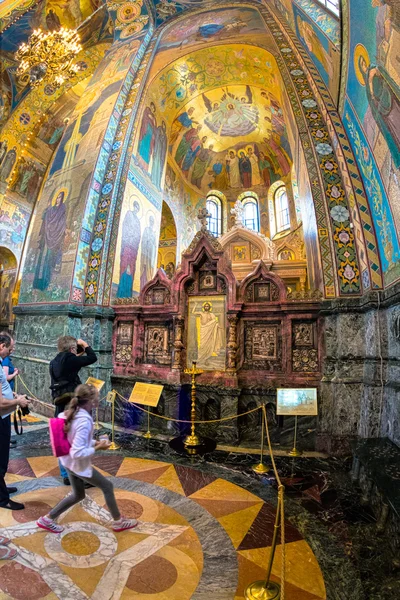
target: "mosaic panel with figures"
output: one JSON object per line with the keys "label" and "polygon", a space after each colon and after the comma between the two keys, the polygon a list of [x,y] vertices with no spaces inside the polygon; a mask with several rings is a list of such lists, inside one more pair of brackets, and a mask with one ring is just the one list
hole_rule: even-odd
{"label": "mosaic panel with figures", "polygon": [[280,324],[260,323],[246,322],[244,325],[244,337],[245,341],[243,369],[263,369],[267,371],[278,371],[282,370],[282,336]]}

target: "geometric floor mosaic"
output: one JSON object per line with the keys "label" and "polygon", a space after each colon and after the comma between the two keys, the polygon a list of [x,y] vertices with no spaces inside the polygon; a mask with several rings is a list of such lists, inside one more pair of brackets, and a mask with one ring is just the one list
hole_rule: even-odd
{"label": "geometric floor mosaic", "polygon": [[[137,518],[140,523],[136,529],[115,534],[107,526],[110,520],[101,491],[94,488],[88,490],[85,501],[64,514],[60,521],[65,527],[63,534],[55,535],[38,529],[35,524],[36,519],[59,501],[69,490],[60,483],[57,461],[51,456],[11,459],[7,483],[17,485],[19,493],[12,497],[25,502],[26,510],[13,512],[0,508],[0,534],[9,537],[20,554],[12,561],[0,561],[0,599],[31,600],[126,600],[130,599],[141,600],[242,600],[244,589],[253,581],[264,578],[272,539],[275,508],[243,488],[190,467],[152,460],[129,458],[114,454],[94,457],[93,464],[113,480],[120,509],[125,516]],[[286,540],[286,577],[285,596],[287,600],[326,599],[323,577],[314,554],[297,529],[287,522],[285,526]],[[274,564],[272,579],[279,581],[281,554],[279,545]]]}

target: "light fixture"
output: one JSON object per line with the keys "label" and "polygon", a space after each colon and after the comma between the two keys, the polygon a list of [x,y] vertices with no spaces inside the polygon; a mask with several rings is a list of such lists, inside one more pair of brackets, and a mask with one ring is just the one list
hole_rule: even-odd
{"label": "light fixture", "polygon": [[79,66],[73,63],[74,58],[82,50],[79,35],[75,30],[62,29],[46,32],[40,29],[34,30],[27,43],[20,44],[14,58],[20,62],[16,72],[19,81],[24,84],[29,84],[33,87],[37,86],[45,80],[47,84],[55,88],[59,87],[68,79],[76,75],[79,70]]}

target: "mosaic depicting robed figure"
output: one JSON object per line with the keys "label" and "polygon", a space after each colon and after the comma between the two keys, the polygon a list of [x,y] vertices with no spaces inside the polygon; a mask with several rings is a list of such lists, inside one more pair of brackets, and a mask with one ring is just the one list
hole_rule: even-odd
{"label": "mosaic depicting robed figure", "polygon": [[42,222],[39,234],[39,243],[38,247],[39,251],[35,270],[35,274],[33,282],[33,289],[46,290],[51,282],[52,276],[55,271],[60,268],[62,257],[62,252],[67,225],[66,216],[66,208],[64,203],[65,197],[65,191],[60,191],[56,197],[54,205],[49,205],[42,215]]}

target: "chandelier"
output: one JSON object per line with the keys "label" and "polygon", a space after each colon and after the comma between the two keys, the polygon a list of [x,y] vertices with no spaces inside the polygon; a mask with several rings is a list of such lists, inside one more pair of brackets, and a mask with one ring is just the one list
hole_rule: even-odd
{"label": "chandelier", "polygon": [[33,87],[37,86],[45,79],[47,84],[55,88],[60,87],[66,80],[76,75],[79,70],[79,66],[72,63],[77,54],[82,50],[79,35],[75,30],[61,28],[58,30],[46,32],[39,29],[35,30],[26,43],[20,45],[15,55],[16,60],[20,61],[16,73],[20,82],[25,85],[29,83]]}

